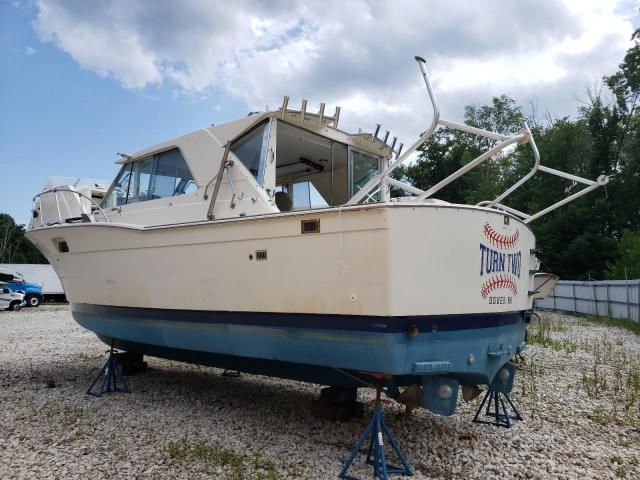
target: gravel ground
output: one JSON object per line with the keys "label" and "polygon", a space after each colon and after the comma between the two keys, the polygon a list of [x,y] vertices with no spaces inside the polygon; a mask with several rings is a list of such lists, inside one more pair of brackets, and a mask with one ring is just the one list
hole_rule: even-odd
{"label": "gravel ground", "polygon": [[[15,312],[0,312],[0,478],[119,478],[324,479],[335,478],[370,415],[371,407],[366,407],[364,419],[337,424],[311,417],[310,404],[318,397],[320,386],[249,375],[233,378],[222,377],[220,370],[149,358],[149,372],[128,378],[132,394],[110,394],[97,399],[83,394],[105,359],[105,345],[75,323],[65,306],[47,306]],[[547,479],[640,478],[640,337],[625,330],[602,326],[577,318],[544,313],[542,325],[531,325],[533,343],[518,362],[519,370],[512,398],[519,405],[526,420],[506,429],[470,423],[478,400],[460,405],[454,416],[445,419],[418,408],[409,416],[402,415],[403,407],[394,403],[385,405],[386,421],[416,473],[413,478],[532,478]],[[360,462],[354,472],[362,478],[371,478],[371,470]],[[359,390],[360,401],[371,400],[371,391]]]}

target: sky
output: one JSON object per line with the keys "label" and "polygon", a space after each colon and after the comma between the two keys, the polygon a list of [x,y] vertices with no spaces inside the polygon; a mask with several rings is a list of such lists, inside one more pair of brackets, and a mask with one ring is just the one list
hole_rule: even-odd
{"label": "sky", "polygon": [[205,0],[0,0],[0,212],[10,213],[19,223],[28,223],[31,201],[49,176],[81,176],[111,181],[117,171],[117,152],[133,152],[198,129],[242,117],[251,111],[278,108],[284,95],[290,96],[290,109],[308,98],[310,112],[324,102],[330,115],[336,105],[341,105],[341,129],[371,131],[378,122],[408,145],[428,126],[431,112],[414,55],[425,57],[443,118],[461,121],[465,104],[487,104],[494,95],[508,94],[527,110],[536,104],[536,110],[556,118],[575,115],[578,105],[586,99],[586,88],[601,85],[602,76],[614,73],[631,44],[631,33],[640,26],[640,0],[450,0],[340,1],[250,0],[233,2]]}

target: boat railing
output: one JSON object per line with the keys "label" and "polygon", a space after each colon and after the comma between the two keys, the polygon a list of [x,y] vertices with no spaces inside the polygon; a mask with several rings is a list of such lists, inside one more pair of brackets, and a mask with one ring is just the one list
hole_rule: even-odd
{"label": "boat railing", "polygon": [[[44,190],[33,197],[33,202],[38,202],[38,210],[41,224],[49,226],[76,221],[87,221],[91,222],[96,220],[92,212],[96,210],[99,211],[107,224],[111,222],[99,204],[94,201],[91,197],[73,189],[62,187],[53,187],[55,188]],[[79,196],[79,204],[81,204],[80,198],[83,198],[89,201],[92,206],[91,219],[89,216],[83,217],[81,212],[81,217],[69,217],[63,219],[60,207],[60,203],[57,194],[62,192],[69,193]],[[57,220],[52,222],[47,222],[44,213],[42,206],[42,196],[49,194],[53,194],[55,200],[57,215]],[[37,216],[34,208],[34,218]]]}
{"label": "boat railing", "polygon": [[[490,158],[516,143],[529,143],[532,149],[535,161],[530,171],[495,199],[478,203],[477,205],[506,211],[521,218],[525,223],[529,223],[607,183],[609,178],[603,174],[594,181],[541,165],[539,152],[532,133],[526,121],[520,131],[512,135],[505,135],[495,132],[440,118],[440,110],[425,67],[426,61],[420,56],[415,57],[422,74],[433,111],[433,117],[429,128],[393,163],[382,172],[371,179],[355,194],[346,202],[346,206],[371,201],[377,191],[386,191],[388,184],[401,189],[415,196],[412,202],[421,202],[432,196],[446,186]],[[425,191],[391,177],[390,174],[404,162],[426,141],[432,136],[436,129],[440,126],[486,138],[499,142],[476,158]],[[538,172],[542,172],[587,185],[583,189],[533,214],[524,213],[509,207],[501,203],[505,198],[533,177]]]}
{"label": "boat railing", "polygon": [[204,199],[208,199],[208,190],[211,184],[215,181],[214,189],[211,198],[207,213],[207,217],[210,221],[214,219],[214,209],[224,173],[226,170],[232,191],[231,208],[234,208],[235,204],[234,202],[236,195],[235,189],[232,177],[228,169],[234,164],[234,161],[228,159],[230,154],[231,142],[228,140],[224,147],[225,149],[217,175],[211,179],[205,188]]}

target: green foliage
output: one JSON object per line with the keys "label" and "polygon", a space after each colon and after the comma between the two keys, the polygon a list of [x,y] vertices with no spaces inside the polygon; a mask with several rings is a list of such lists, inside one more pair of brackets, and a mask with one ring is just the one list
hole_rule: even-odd
{"label": "green foliage", "polygon": [[48,263],[44,256],[24,237],[25,229],[23,225],[17,225],[11,216],[0,212],[0,263],[31,263],[35,264]]}
{"label": "green foliage", "polygon": [[[597,190],[531,223],[545,269],[568,279],[583,279],[624,278],[624,266],[634,269],[634,277],[640,276],[639,252],[640,246],[640,117],[637,107],[640,97],[640,34],[635,32],[636,45],[628,51],[618,73],[603,79],[615,96],[615,104],[604,103],[599,92],[590,92],[590,102],[579,109],[575,119],[563,118],[542,125],[530,118],[535,140],[544,165],[592,179],[604,174],[611,178],[606,188]],[[444,128],[438,131],[420,148],[418,162],[399,168],[397,176],[423,190],[428,189],[493,146],[496,142]],[[435,197],[449,202],[471,204],[495,198],[529,172],[535,162],[531,147],[525,144],[494,156],[436,193]],[[502,202],[522,212],[536,212],[582,189],[584,185],[540,172]],[[492,99],[489,105],[465,107],[465,122],[470,125],[511,135],[521,129],[525,120],[521,109],[514,100],[503,95]]]}
{"label": "green foliage", "polygon": [[184,436],[176,440],[168,442],[165,449],[172,461],[178,463],[187,462],[192,463],[198,461],[205,471],[212,474],[222,467],[226,474],[225,478],[232,480],[280,480],[282,476],[271,462],[263,458],[257,451],[252,458],[246,455],[237,453],[232,449],[220,447],[205,440],[192,441]]}
{"label": "green foliage", "polygon": [[592,316],[587,318],[587,320],[598,325],[601,325],[609,327],[615,327],[625,329],[634,333],[640,336],[640,324],[636,323],[635,321],[621,318],[614,318],[599,316]]}
{"label": "green foliage", "polygon": [[640,278],[640,232],[625,231],[617,245],[619,255],[616,261],[610,265],[606,273],[608,279],[636,279]]}

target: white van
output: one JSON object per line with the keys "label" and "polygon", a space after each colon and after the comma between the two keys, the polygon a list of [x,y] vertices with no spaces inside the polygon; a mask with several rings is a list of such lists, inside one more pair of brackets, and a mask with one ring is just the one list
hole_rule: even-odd
{"label": "white van", "polygon": [[20,310],[25,304],[25,295],[22,293],[15,292],[6,287],[0,285],[0,309],[16,310]]}

